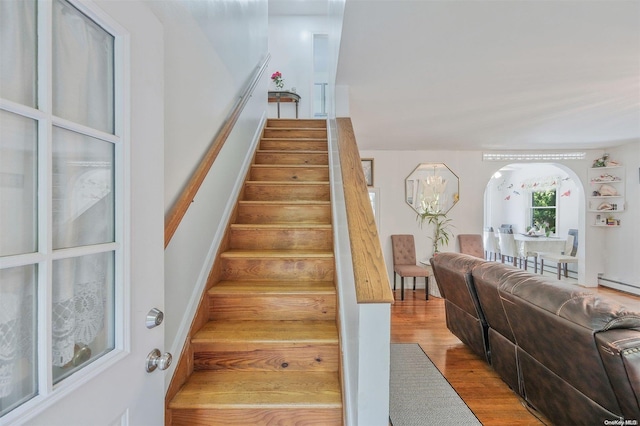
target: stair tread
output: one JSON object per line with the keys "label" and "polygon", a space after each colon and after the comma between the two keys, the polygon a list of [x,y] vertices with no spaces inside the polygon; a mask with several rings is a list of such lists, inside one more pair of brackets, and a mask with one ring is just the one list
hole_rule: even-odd
{"label": "stair tread", "polygon": [[234,343],[241,342],[253,344],[257,343],[308,344],[338,344],[338,333],[335,321],[309,320],[277,320],[263,321],[241,320],[228,320],[224,321],[209,321],[198,331],[192,339],[192,344],[205,344],[211,342],[223,342]]}
{"label": "stair tread", "polygon": [[288,150],[265,150],[259,149],[255,152],[259,153],[274,154],[283,154],[281,155],[290,154],[294,155],[305,154],[327,154],[328,150],[294,150],[296,151]]}
{"label": "stair tread", "polygon": [[261,186],[278,185],[302,186],[311,185],[329,185],[330,181],[246,181],[246,185],[263,185]]}
{"label": "stair tread", "polygon": [[322,130],[326,130],[326,128],[320,127],[314,127],[292,126],[288,127],[280,126],[269,126],[268,123],[266,127],[265,125],[265,130],[274,130],[272,129],[281,130],[310,130],[315,131]]}
{"label": "stair tread", "polygon": [[[309,141],[314,142],[324,142],[328,140],[328,137],[316,138],[293,137],[263,137],[259,140],[264,141],[287,141],[285,142],[294,141],[292,142],[300,141],[305,142]],[[268,129],[283,129],[278,127],[272,127]]]}
{"label": "stair tread", "polygon": [[331,201],[323,200],[239,200],[239,204],[254,205],[269,205],[273,206],[282,205],[282,206],[287,205],[301,206],[306,205],[318,205],[323,206],[330,205]]}
{"label": "stair tread", "polygon": [[292,126],[297,126],[302,125],[309,126],[313,126],[316,128],[326,128],[327,124],[327,120],[319,118],[269,118],[266,125],[274,127],[287,125]]}
{"label": "stair tread", "polygon": [[231,249],[220,254],[220,258],[333,258],[334,256],[333,251],[328,250],[253,250]]}
{"label": "stair tread", "polygon": [[307,281],[283,281],[279,280],[273,281],[233,281],[225,280],[217,283],[208,290],[208,295],[223,294],[248,294],[252,295],[259,294],[285,294],[289,295],[300,294],[335,294],[336,291],[334,283],[330,281],[311,282]]}
{"label": "stair tread", "polygon": [[341,393],[338,374],[334,372],[301,372],[293,371],[287,372],[253,371],[249,372],[220,370],[222,371],[195,371],[190,377],[188,381],[169,404],[169,408],[173,409],[260,408],[338,408],[342,406]]}
{"label": "stair tread", "polygon": [[313,229],[318,230],[332,229],[332,224],[298,222],[292,222],[290,223],[261,223],[255,224],[235,223],[230,225],[231,229],[256,230],[270,230],[268,229],[278,230],[282,229],[289,230],[297,230],[295,229],[309,230]]}
{"label": "stair tread", "polygon": [[304,164],[252,164],[252,167],[257,168],[264,168],[285,169],[289,168],[294,169],[326,169],[330,166],[326,165]]}

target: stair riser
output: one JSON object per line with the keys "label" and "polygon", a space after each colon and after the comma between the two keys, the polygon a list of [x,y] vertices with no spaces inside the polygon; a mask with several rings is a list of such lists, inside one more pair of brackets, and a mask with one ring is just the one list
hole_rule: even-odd
{"label": "stair riser", "polygon": [[269,408],[263,409],[253,408],[230,409],[193,409],[173,410],[172,421],[173,426],[236,426],[259,425],[286,425],[319,426],[342,425],[342,408],[311,409],[297,408]]}
{"label": "stair riser", "polygon": [[331,228],[318,230],[314,229],[300,229],[296,230],[270,229],[257,230],[251,229],[232,229],[230,232],[230,244],[232,249],[269,250],[288,250],[301,249],[330,250],[333,248],[332,239],[332,232]]}
{"label": "stair riser", "polygon": [[297,223],[331,224],[331,210],[330,205],[304,205],[300,206],[290,205],[285,206],[260,204],[246,204],[240,203],[236,223],[249,224]]}
{"label": "stair riser", "polygon": [[268,167],[252,167],[250,175],[250,180],[255,181],[284,181],[299,182],[312,181],[316,182],[329,181],[329,171],[327,167],[313,168],[294,168],[280,167],[276,168]]}
{"label": "stair riser", "polygon": [[326,153],[313,152],[301,153],[271,152],[267,151],[261,151],[256,153],[255,162],[257,164],[272,164],[295,165],[328,165],[328,154]]}
{"label": "stair riser", "polygon": [[288,185],[245,183],[244,200],[249,201],[330,201],[330,188],[328,184],[302,184],[296,185],[290,184]]}
{"label": "stair riser", "polygon": [[224,258],[220,261],[222,265],[221,280],[261,280],[265,279],[276,280],[299,280],[322,281],[331,281],[334,277],[334,264],[333,259],[234,259]]}
{"label": "stair riser", "polygon": [[311,141],[305,140],[295,141],[297,140],[277,139],[262,139],[260,143],[260,150],[278,150],[293,151],[297,150],[308,151],[328,151],[328,144],[326,140]]}
{"label": "stair riser", "polygon": [[323,139],[327,139],[327,133],[326,129],[306,129],[284,128],[265,128],[263,134],[262,138],[300,138]]}
{"label": "stair riser", "polygon": [[215,295],[210,298],[209,320],[332,320],[336,319],[336,295],[257,295],[253,296],[235,295]]}
{"label": "stair riser", "polygon": [[339,352],[338,345],[306,345],[288,346],[284,344],[260,345],[254,345],[247,343],[235,345],[227,343],[219,344],[212,343],[204,345],[194,345],[194,370],[225,370],[258,371],[338,371],[339,361]]}
{"label": "stair riser", "polygon": [[288,128],[298,127],[307,128],[317,128],[326,129],[327,125],[327,121],[318,119],[295,119],[297,120],[289,119],[268,119],[266,127],[273,128],[273,127]]}

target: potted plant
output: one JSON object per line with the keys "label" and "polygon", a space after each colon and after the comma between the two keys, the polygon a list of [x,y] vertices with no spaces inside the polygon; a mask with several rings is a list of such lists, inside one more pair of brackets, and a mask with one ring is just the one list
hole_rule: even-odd
{"label": "potted plant", "polygon": [[275,84],[275,85],[278,90],[282,90],[284,86],[284,81],[282,76],[282,72],[277,71],[272,74],[271,79]]}
{"label": "potted plant", "polygon": [[439,251],[439,247],[443,245],[448,245],[451,236],[453,235],[449,229],[454,226],[451,223],[452,219],[448,218],[445,213],[433,213],[425,212],[418,215],[417,219],[419,220],[421,228],[425,222],[430,225],[434,225],[434,232],[433,237],[429,237],[432,241],[433,255],[435,256]]}

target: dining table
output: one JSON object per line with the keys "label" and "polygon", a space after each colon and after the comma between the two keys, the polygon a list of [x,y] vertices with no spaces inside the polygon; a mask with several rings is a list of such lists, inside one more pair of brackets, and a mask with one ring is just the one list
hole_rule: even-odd
{"label": "dining table", "polygon": [[566,242],[566,238],[551,236],[520,234],[515,234],[514,237],[518,246],[518,252],[524,254],[535,252],[545,252],[560,253],[564,250]]}

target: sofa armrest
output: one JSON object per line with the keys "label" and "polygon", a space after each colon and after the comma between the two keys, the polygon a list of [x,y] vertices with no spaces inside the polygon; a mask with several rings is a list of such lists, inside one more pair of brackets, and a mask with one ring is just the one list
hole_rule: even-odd
{"label": "sofa armrest", "polygon": [[634,329],[613,329],[608,331],[597,333],[595,337],[601,357],[625,419],[640,420],[640,330]]}

